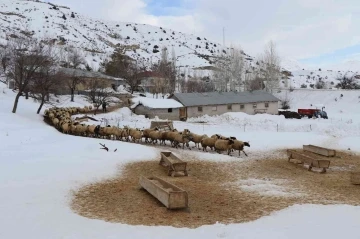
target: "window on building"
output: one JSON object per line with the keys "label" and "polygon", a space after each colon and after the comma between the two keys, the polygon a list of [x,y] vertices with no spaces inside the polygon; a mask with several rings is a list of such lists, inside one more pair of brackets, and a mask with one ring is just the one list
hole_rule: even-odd
{"label": "window on building", "polygon": [[253,104],[253,108],[257,108],[257,104]]}
{"label": "window on building", "polygon": [[265,107],[268,108],[269,107],[269,103],[265,103]]}
{"label": "window on building", "polygon": [[232,110],[232,105],[230,103],[228,106],[227,104],[227,108],[228,110]]}
{"label": "window on building", "polygon": [[212,109],[212,111],[217,111],[217,106],[213,106]]}
{"label": "window on building", "polygon": [[202,112],[203,110],[203,108],[202,107],[198,107],[198,112]]}
{"label": "window on building", "polygon": [[242,105],[244,104],[240,105],[240,109],[244,109],[244,105]]}
{"label": "window on building", "polygon": [[172,113],[173,111],[172,107],[171,109],[170,107],[168,110],[168,113]]}

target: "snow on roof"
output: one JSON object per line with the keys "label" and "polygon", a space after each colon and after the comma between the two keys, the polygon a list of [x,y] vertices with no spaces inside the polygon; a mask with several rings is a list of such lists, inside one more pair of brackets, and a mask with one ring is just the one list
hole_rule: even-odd
{"label": "snow on roof", "polygon": [[132,99],[132,100],[134,103],[131,107],[132,109],[141,104],[149,108],[159,109],[166,108],[179,108],[183,107],[183,105],[177,101],[172,99],[157,99],[145,97],[137,97]]}

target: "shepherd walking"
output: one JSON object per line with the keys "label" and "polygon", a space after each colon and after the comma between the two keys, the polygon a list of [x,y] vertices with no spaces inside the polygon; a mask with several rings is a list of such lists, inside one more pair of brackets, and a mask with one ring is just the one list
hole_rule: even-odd
{"label": "shepherd walking", "polygon": [[107,112],[106,106],[106,102],[103,102],[102,104],[102,108],[103,112]]}

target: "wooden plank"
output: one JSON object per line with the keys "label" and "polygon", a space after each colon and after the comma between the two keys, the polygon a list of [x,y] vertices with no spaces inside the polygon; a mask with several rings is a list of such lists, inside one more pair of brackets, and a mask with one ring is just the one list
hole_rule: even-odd
{"label": "wooden plank", "polygon": [[188,193],[184,190],[168,182],[157,177],[151,177],[147,178],[141,175],[139,182],[141,186],[162,203],[169,209],[179,209],[188,207]]}
{"label": "wooden plank", "polygon": [[174,154],[171,152],[161,152],[161,155],[160,164],[168,168],[168,175],[175,176],[179,176],[178,172],[182,172],[186,177],[188,175],[187,170],[187,163],[183,161]]}
{"label": "wooden plank", "polygon": [[287,150],[288,157],[288,161],[290,161],[292,159],[300,160],[303,165],[305,164],[309,165],[309,170],[310,172],[313,167],[319,168],[322,168],[322,173],[325,173],[327,168],[329,168],[330,162],[329,160],[324,160],[313,158],[307,155],[291,150]]}
{"label": "wooden plank", "polygon": [[303,150],[306,151],[312,152],[314,153],[328,157],[332,157],[336,156],[336,151],[331,149],[321,147],[313,145],[303,145]]}
{"label": "wooden plank", "polygon": [[351,172],[351,174],[350,179],[352,184],[356,185],[360,185],[360,172]]}
{"label": "wooden plank", "polygon": [[299,160],[304,164],[309,164],[309,165],[313,162],[313,158],[312,158],[308,156],[297,152],[292,150],[288,150],[289,162],[291,158],[292,159],[296,159]]}

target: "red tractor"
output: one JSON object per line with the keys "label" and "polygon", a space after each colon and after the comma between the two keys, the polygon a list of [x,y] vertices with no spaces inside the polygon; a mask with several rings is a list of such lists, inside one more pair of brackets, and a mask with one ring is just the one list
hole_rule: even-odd
{"label": "red tractor", "polygon": [[298,109],[298,113],[303,117],[307,116],[309,118],[316,117],[316,118],[320,117],[326,119],[328,119],[327,113],[324,111],[323,110],[324,106],[321,110],[319,109]]}

